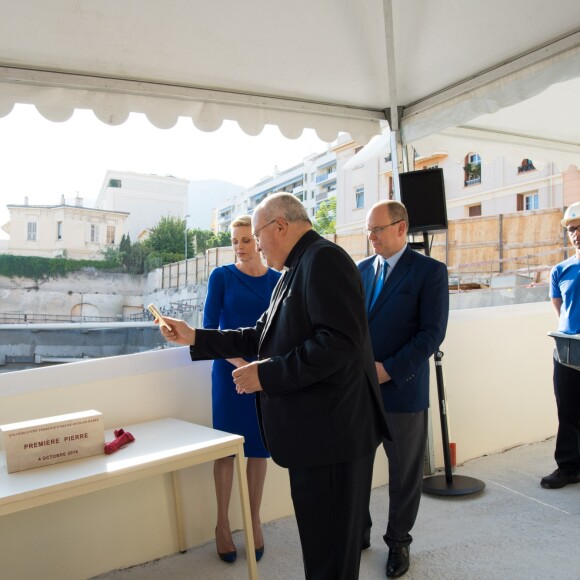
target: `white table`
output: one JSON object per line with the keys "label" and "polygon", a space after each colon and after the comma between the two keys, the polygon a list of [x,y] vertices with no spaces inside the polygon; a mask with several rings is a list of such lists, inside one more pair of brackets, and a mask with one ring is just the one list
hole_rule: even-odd
{"label": "white table", "polygon": [[[70,498],[145,478],[170,472],[173,480],[175,505],[179,550],[184,552],[186,548],[183,526],[178,471],[199,464],[234,455],[239,485],[249,577],[257,580],[257,570],[249,504],[247,481],[245,475],[243,453],[243,437],[172,418],[157,420],[122,427],[134,435],[135,441],[119,451],[110,455],[100,455],[10,474],[7,474],[4,457],[0,466],[0,516]],[[112,431],[106,434],[107,442],[115,438]]]}

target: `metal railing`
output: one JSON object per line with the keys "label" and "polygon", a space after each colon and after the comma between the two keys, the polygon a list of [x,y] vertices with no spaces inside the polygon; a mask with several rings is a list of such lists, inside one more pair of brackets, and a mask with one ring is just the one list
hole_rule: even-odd
{"label": "metal railing", "polygon": [[102,316],[81,316],[39,313],[17,312],[0,312],[0,324],[53,323],[84,323],[88,322],[95,323],[120,322],[148,320],[153,319],[150,317],[144,317],[140,314],[138,318],[129,317],[117,316],[108,317]]}

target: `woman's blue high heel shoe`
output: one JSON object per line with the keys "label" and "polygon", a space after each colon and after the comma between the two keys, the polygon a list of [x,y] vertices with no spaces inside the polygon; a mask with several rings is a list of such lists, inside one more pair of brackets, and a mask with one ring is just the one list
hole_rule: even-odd
{"label": "woman's blue high heel shoe", "polygon": [[229,563],[233,563],[236,561],[237,557],[237,552],[235,549],[234,551],[223,553],[218,552],[218,555],[222,561]]}
{"label": "woman's blue high heel shoe", "polygon": [[264,553],[264,544],[262,547],[258,548],[255,549],[255,557],[257,562],[260,561]]}
{"label": "woman's blue high heel shoe", "polygon": [[[233,551],[227,552],[222,553],[217,550],[219,558],[223,561],[227,563],[233,563],[236,561],[237,557],[237,550],[234,549]],[[216,537],[216,550],[217,548],[217,527],[215,531]]]}

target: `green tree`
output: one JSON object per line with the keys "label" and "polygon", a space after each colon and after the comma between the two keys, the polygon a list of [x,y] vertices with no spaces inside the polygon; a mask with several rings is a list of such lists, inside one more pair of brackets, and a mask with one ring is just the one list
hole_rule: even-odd
{"label": "green tree", "polygon": [[197,255],[204,254],[208,248],[229,246],[231,242],[229,231],[216,233],[210,230],[194,229],[185,230],[185,220],[172,217],[163,217],[157,225],[151,229],[150,235],[143,244],[141,256],[144,250],[145,272],[155,268],[155,264],[163,264],[183,260],[185,252],[185,237],[187,234],[187,257],[191,258]]}
{"label": "green tree", "polygon": [[189,232],[191,234],[192,244],[195,252],[190,255],[194,255],[204,254],[209,249],[215,247],[231,246],[231,235],[229,231],[215,232],[208,230],[194,229]]}
{"label": "green tree", "polygon": [[[184,259],[185,249],[185,233],[186,224],[185,220],[173,217],[162,217],[159,223],[151,229],[150,235],[144,243],[147,249],[162,256],[165,264],[166,257],[172,256],[172,261],[178,261]],[[188,257],[193,255],[192,240],[192,232],[187,230]]]}
{"label": "green tree", "polygon": [[210,232],[212,234],[208,240],[208,248],[218,247],[231,246],[231,233],[228,231],[221,231],[219,232]]}
{"label": "green tree", "polygon": [[149,253],[145,245],[145,244],[138,242],[129,246],[129,250],[124,253],[124,264],[127,272],[131,274],[143,274],[145,271],[145,261]]}
{"label": "green tree", "polygon": [[103,255],[106,262],[114,265],[119,267],[123,265],[123,253],[119,249],[112,247],[107,247],[105,250],[101,251]]}
{"label": "green tree", "polygon": [[128,233],[127,235],[123,234],[119,247],[119,249],[122,253],[126,254],[130,251],[131,245],[131,241],[130,236]]}
{"label": "green tree", "polygon": [[213,234],[212,230],[204,230],[195,228],[188,232],[191,236],[193,250],[191,256],[195,255],[204,254],[209,247],[213,247],[208,243]]}
{"label": "green tree", "polygon": [[164,256],[156,252],[150,252],[146,257],[144,261],[144,273],[147,274],[154,270],[162,267],[164,263],[169,263],[173,260],[165,259]]}
{"label": "green tree", "polygon": [[336,231],[336,197],[331,197],[321,203],[315,215],[314,228],[319,234],[334,234]]}

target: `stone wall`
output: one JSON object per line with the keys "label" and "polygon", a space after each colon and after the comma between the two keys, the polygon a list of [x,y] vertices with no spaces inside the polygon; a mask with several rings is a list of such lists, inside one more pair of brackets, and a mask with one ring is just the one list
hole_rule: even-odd
{"label": "stone wall", "polygon": [[32,279],[0,277],[0,313],[5,322],[7,315],[15,313],[38,315],[88,317],[100,317],[117,318],[128,317],[132,314],[143,312],[143,291],[146,279],[142,276],[136,275],[104,273],[96,270],[69,274],[65,277],[50,279],[36,283]]}

